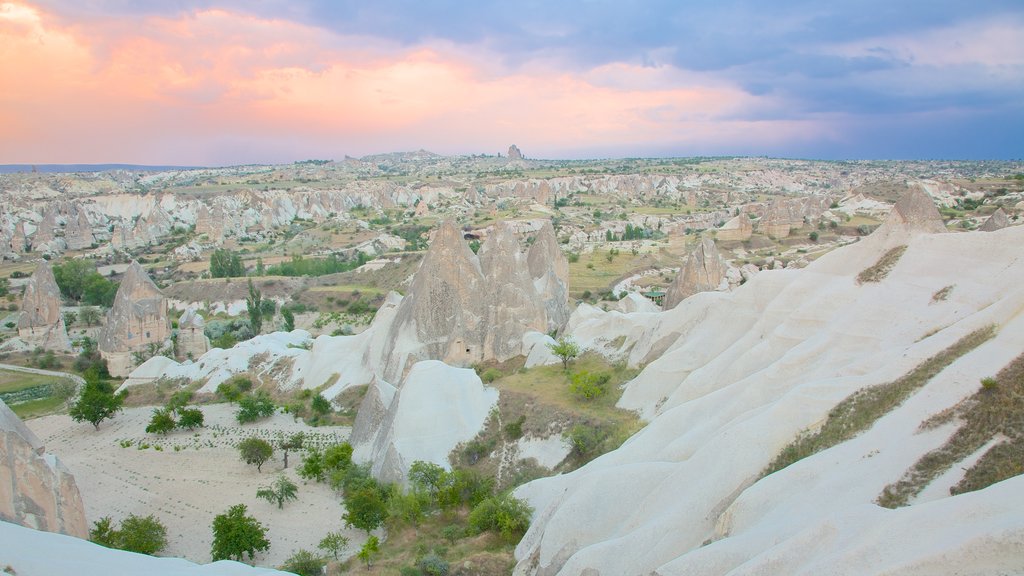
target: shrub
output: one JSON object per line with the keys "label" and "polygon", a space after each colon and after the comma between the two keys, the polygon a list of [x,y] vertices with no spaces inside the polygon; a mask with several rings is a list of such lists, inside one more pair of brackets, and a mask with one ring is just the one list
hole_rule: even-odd
{"label": "shrub", "polygon": [[469,515],[468,520],[469,529],[476,533],[487,531],[495,532],[510,540],[525,533],[528,527],[533,510],[525,501],[515,498],[509,493],[485,499],[473,508]]}
{"label": "shrub", "polygon": [[279,569],[302,576],[320,576],[325,562],[323,559],[306,550],[303,549],[296,552],[290,557],[285,562]]}
{"label": "shrub", "polygon": [[239,409],[236,413],[236,419],[240,425],[251,422],[271,416],[275,412],[276,407],[269,395],[265,391],[260,391],[255,394],[242,397],[238,402]]}
{"label": "shrub", "polygon": [[587,400],[591,400],[600,396],[606,392],[606,385],[610,381],[611,375],[607,373],[591,373],[587,371],[581,371],[572,375],[569,389],[571,393],[580,398]]}
{"label": "shrub", "polygon": [[153,515],[142,517],[132,514],[123,520],[120,529],[115,527],[110,517],[104,517],[94,523],[89,535],[90,541],[108,547],[144,554],[153,555],[164,549],[167,544],[166,527]]}
{"label": "shrub", "polygon": [[170,410],[165,408],[154,408],[151,419],[145,430],[148,433],[155,433],[165,435],[177,427],[177,424]]}
{"label": "shrub", "polygon": [[510,440],[517,440],[523,436],[523,425],[526,419],[526,415],[521,415],[518,419],[505,425],[504,430],[506,437]]}
{"label": "shrub", "polygon": [[487,368],[480,376],[481,380],[485,383],[490,383],[504,376],[504,373],[500,370],[496,368]]}
{"label": "shrub", "polygon": [[421,558],[416,564],[422,574],[429,576],[447,576],[449,573],[449,563],[433,552]]}
{"label": "shrub", "polygon": [[257,519],[246,515],[247,509],[244,504],[238,504],[229,508],[227,512],[216,516],[212,524],[213,538],[211,549],[211,556],[214,561],[229,559],[241,561],[245,554],[252,560],[256,552],[268,550],[270,545],[266,537],[266,529]]}

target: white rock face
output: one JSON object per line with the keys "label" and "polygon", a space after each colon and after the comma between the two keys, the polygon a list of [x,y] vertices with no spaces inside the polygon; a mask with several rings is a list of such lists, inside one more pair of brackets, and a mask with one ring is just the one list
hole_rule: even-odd
{"label": "white rock face", "polygon": [[271,569],[254,567],[234,561],[220,561],[202,566],[180,558],[161,558],[106,548],[78,538],[34,530],[6,522],[0,521],[0,538],[4,552],[3,563],[15,570],[11,574],[29,575],[124,576],[137,576],[142,574],[158,576],[269,576],[290,574]]}
{"label": "white rock face", "polygon": [[[891,511],[873,503],[885,486],[901,477],[920,457],[943,444],[954,430],[949,426],[920,433],[920,422],[977,392],[979,380],[996,372],[1024,351],[1024,262],[1018,256],[1024,232],[1010,228],[988,233],[930,234],[921,229],[934,226],[922,203],[896,215],[902,226],[830,253],[801,270],[764,271],[733,292],[697,294],[670,311],[641,320],[636,314],[578,310],[569,326],[607,340],[623,335],[634,345],[630,358],[657,358],[628,386],[619,405],[639,410],[651,423],[618,449],[569,474],[534,481],[516,491],[536,508],[533,525],[517,548],[517,574],[875,574],[968,574],[1013,573],[1021,569],[1020,542],[1024,541],[1024,477],[1016,477],[975,493],[951,496],[932,490],[927,500]],[[857,389],[894,380],[972,331],[993,323],[999,328],[995,337],[958,360],[862,434],[759,480],[760,473],[778,452],[802,431],[820,424],[834,405]],[[895,240],[909,245],[899,262],[883,282],[858,285],[854,277],[876,261]],[[950,285],[956,286],[945,301],[934,301],[932,295]]]}
{"label": "white rock face", "polygon": [[[4,402],[0,400],[0,520],[0,524],[11,522],[41,531],[58,532],[81,538],[88,536],[83,503],[73,476],[57,458],[46,453],[42,443],[7,406]],[[5,555],[14,548],[8,546],[8,540],[0,538]]]}
{"label": "white rock face", "polygon": [[72,349],[61,310],[61,296],[51,268],[48,262],[43,261],[37,268],[25,286],[22,308],[23,311],[18,323],[19,337],[29,345],[42,347],[49,350],[66,351]]}
{"label": "white rock face", "polygon": [[[409,466],[416,460],[428,461],[449,468],[448,455],[458,444],[471,440],[482,429],[491,409],[498,401],[498,391],[484,385],[473,370],[451,367],[439,361],[420,361],[413,366],[402,387],[395,392],[391,389],[375,387],[368,394],[378,406],[390,405],[375,430],[370,433],[364,431],[369,422],[361,426],[358,422],[353,431],[354,458],[359,461],[373,461],[373,475],[386,481],[404,482]],[[367,408],[365,401],[360,413]]]}

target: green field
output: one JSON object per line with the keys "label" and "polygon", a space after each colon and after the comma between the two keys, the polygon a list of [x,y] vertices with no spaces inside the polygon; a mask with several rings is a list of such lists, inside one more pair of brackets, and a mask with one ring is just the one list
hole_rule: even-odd
{"label": "green field", "polygon": [[56,377],[36,374],[25,373],[0,369],[0,399],[16,398],[27,396],[31,398],[8,405],[22,420],[55,413],[61,411],[64,405],[64,400],[51,394],[50,386],[65,379]]}

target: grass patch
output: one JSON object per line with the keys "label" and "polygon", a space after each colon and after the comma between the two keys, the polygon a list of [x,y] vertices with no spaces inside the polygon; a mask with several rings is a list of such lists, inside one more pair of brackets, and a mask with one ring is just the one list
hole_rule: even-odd
{"label": "grass patch", "polygon": [[4,370],[0,370],[0,398],[23,420],[61,412],[64,411],[66,398],[60,395],[61,389],[65,388],[65,394],[72,394],[74,384],[69,380],[62,378],[44,375]]}
{"label": "grass patch", "polygon": [[[527,461],[518,461],[510,468],[506,466],[499,478],[500,455],[506,444],[514,443],[521,437],[539,438],[561,434],[577,449],[555,470],[563,472],[574,469],[604,453],[615,449],[643,426],[635,413],[615,407],[622,392],[621,384],[635,376],[637,371],[622,364],[610,364],[598,354],[586,354],[571,363],[568,371],[557,365],[511,370],[509,366],[500,366],[503,375],[489,384],[500,391],[498,406],[479,435],[471,441],[457,447],[450,459],[485,475],[496,478],[499,491],[551,473]],[[584,371],[593,374],[607,374],[606,393],[591,399],[581,399],[570,390],[571,376]]]}
{"label": "grass patch", "polygon": [[889,508],[903,507],[933,480],[998,436],[1006,439],[994,445],[968,470],[961,481],[949,490],[952,495],[979,490],[998,482],[1024,473],[1024,373],[1024,355],[1020,355],[993,378],[982,379],[977,392],[959,404],[934,416],[923,424],[922,428],[928,428],[957,419],[961,425],[944,445],[926,454],[907,471],[900,480],[885,487],[876,501],[880,505]]}
{"label": "grass patch", "polygon": [[20,419],[25,420],[53,414],[62,413],[65,408],[65,400],[54,396],[43,398],[20,403],[8,406]]}
{"label": "grass patch", "polygon": [[[620,253],[612,255],[609,261],[610,252],[607,250],[581,254],[578,260],[569,264],[569,284],[572,296],[577,298],[586,291],[596,295],[611,289],[617,281],[627,276],[634,271],[648,269],[652,267],[671,266],[674,260],[666,256],[647,253],[632,255],[629,242],[619,242],[612,245]],[[677,259],[673,264],[679,266]]]}
{"label": "grass patch", "polygon": [[892,248],[888,251],[873,265],[862,271],[857,277],[858,284],[873,282],[880,282],[892,271],[907,248],[906,244]]}
{"label": "grass patch", "polygon": [[762,477],[782,469],[800,460],[850,439],[867,429],[883,416],[901,404],[912,394],[957,359],[994,336],[995,326],[989,326],[966,335],[954,344],[923,362],[908,373],[894,381],[865,388],[851,394],[832,409],[822,427],[815,432],[806,431],[782,450],[763,472]]}

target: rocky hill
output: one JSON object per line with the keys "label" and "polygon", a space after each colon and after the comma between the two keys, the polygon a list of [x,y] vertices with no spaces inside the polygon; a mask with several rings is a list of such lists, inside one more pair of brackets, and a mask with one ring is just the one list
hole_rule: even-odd
{"label": "rocky hill", "polygon": [[[987,472],[1017,447],[1021,352],[1024,348],[1024,264],[1016,248],[1024,241],[1024,227],[966,234],[934,234],[935,206],[910,195],[879,231],[862,241],[830,253],[802,270],[765,271],[732,292],[702,292],[664,313],[627,315],[589,310],[587,319],[573,319],[569,327],[584,343],[617,341],[622,359],[649,365],[627,386],[619,406],[637,410],[651,422],[622,447],[571,473],[534,481],[516,491],[536,508],[533,525],[517,549],[517,574],[643,573],[658,574],[954,574],[1011,573],[1022,569],[1019,543],[1024,534],[1024,508],[1017,494],[1024,486],[1024,477]],[[980,429],[973,412],[989,410]],[[927,468],[937,458],[944,464]]]}

